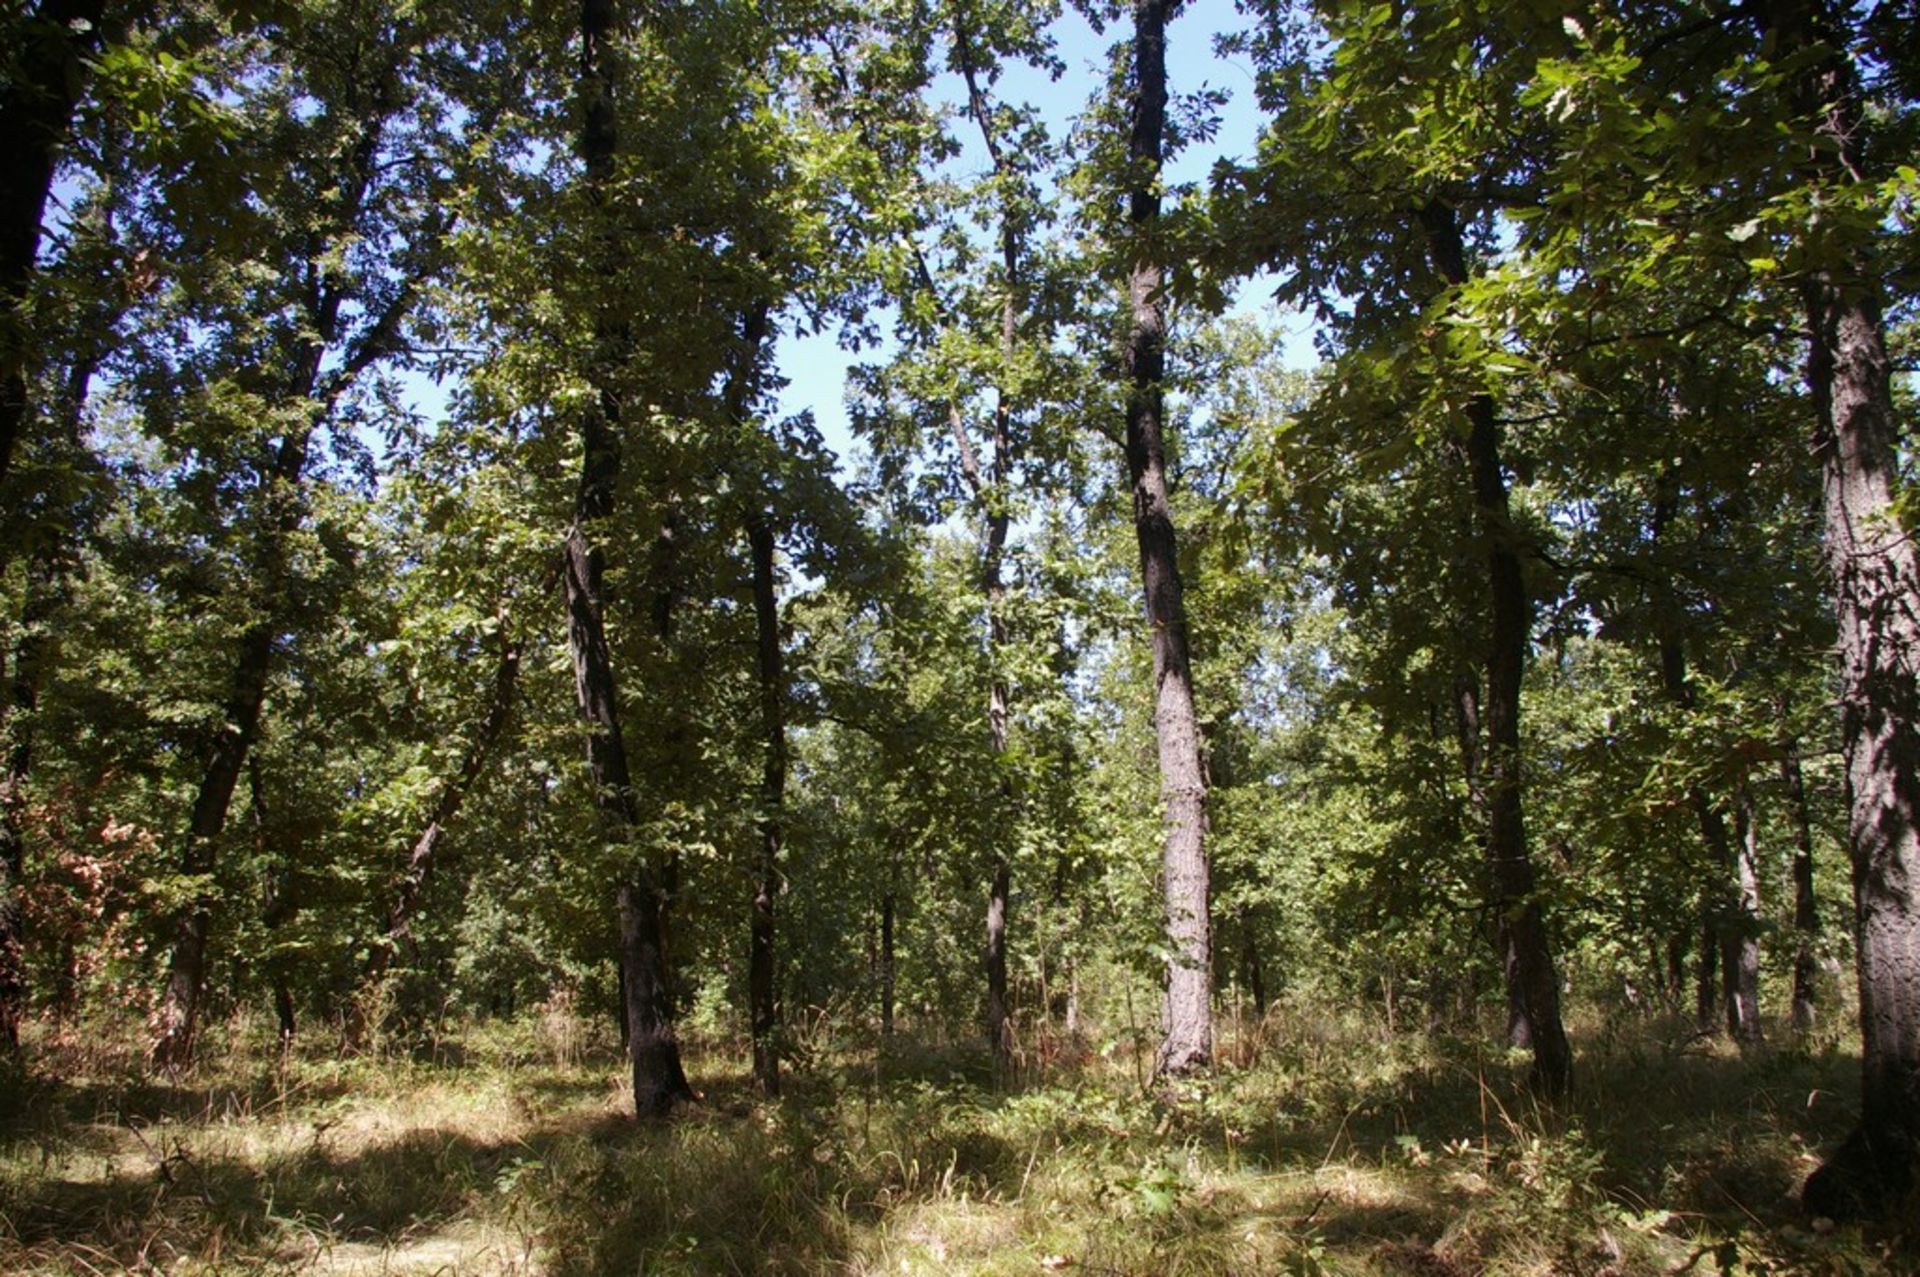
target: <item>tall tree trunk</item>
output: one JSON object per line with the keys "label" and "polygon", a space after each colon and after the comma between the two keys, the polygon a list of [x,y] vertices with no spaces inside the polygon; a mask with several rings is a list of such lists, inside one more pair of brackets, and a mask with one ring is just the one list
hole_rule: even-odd
{"label": "tall tree trunk", "polygon": [[759,812],[760,852],[750,931],[749,992],[755,1075],[767,1096],[779,1094],[778,1019],[775,941],[775,902],[780,886],[780,857],[784,825],[782,815],[786,778],[785,689],[775,574],[775,537],[769,518],[756,513],[749,526],[756,618],[763,760]]}
{"label": "tall tree trunk", "polygon": [[881,901],[880,938],[880,973],[882,1036],[890,1040],[894,1034],[896,989],[895,976],[895,941],[896,895],[893,885],[890,881]]}
{"label": "tall tree trunk", "polygon": [[442,781],[425,825],[411,847],[406,866],[388,906],[385,929],[380,939],[370,946],[355,995],[346,1012],[344,1044],[350,1053],[362,1049],[371,1030],[370,1016],[381,1003],[380,991],[400,946],[407,940],[427,884],[438,862],[440,844],[487,765],[511,721],[523,650],[504,602],[496,611],[495,637],[501,646],[486,714],[469,741],[457,773]]}
{"label": "tall tree trunk", "polygon": [[1130,284],[1131,332],[1124,360],[1130,378],[1125,447],[1152,652],[1157,749],[1164,825],[1163,880],[1168,947],[1162,1041],[1155,1064],[1156,1075],[1180,1075],[1208,1067],[1213,1051],[1207,797],[1208,784],[1193,693],[1188,632],[1165,458],[1163,389],[1166,329],[1162,250],[1156,238],[1161,206],[1158,191],[1167,104],[1166,25],[1176,0],[1135,0],[1134,98],[1129,157],[1132,164],[1129,212],[1134,244]]}
{"label": "tall tree trunk", "polygon": [[8,54],[8,76],[0,86],[0,481],[7,476],[26,416],[29,328],[25,309],[32,281],[46,202],[52,188],[59,150],[65,142],[91,58],[102,46],[105,0],[41,0],[32,13],[9,21],[19,45]]}
{"label": "tall tree trunk", "polygon": [[1814,886],[1814,849],[1812,828],[1797,742],[1790,741],[1780,760],[1779,766],[1795,837],[1791,874],[1794,890],[1794,928],[1796,941],[1792,998],[1792,1025],[1797,1032],[1811,1032],[1817,1020],[1817,947],[1819,920]]}
{"label": "tall tree trunk", "polygon": [[[1861,1123],[1849,1140],[1806,1184],[1802,1199],[1820,1214],[1884,1211],[1913,1187],[1920,1146],[1920,670],[1920,562],[1895,507],[1899,449],[1879,280],[1850,221],[1816,212],[1806,227],[1809,266],[1803,283],[1808,332],[1808,378],[1823,469],[1825,549],[1838,623],[1842,744],[1845,759],[1863,1048]],[[1768,40],[1785,63],[1805,57],[1795,107],[1820,137],[1804,164],[1810,182],[1845,188],[1861,181],[1859,90],[1833,14],[1821,0],[1776,0],[1765,13]]]}
{"label": "tall tree trunk", "polygon": [[[755,1076],[766,1096],[780,1094],[778,1038],[779,1018],[776,940],[776,902],[782,883],[780,860],[785,828],[784,808],[788,758],[786,727],[787,698],[776,575],[777,538],[770,494],[762,492],[747,519],[756,630],[756,655],[762,759],[758,815],[759,851],[750,911],[748,1000]],[[741,316],[739,348],[731,359],[722,393],[722,405],[731,423],[747,427],[759,392],[759,364],[770,332],[770,307],[763,300]],[[755,481],[742,485],[751,491]]]}
{"label": "tall tree trunk", "polygon": [[[1532,1082],[1549,1097],[1565,1095],[1572,1087],[1572,1056],[1561,1019],[1558,975],[1536,889],[1536,875],[1525,834],[1520,741],[1521,688],[1531,639],[1532,613],[1506,487],[1496,409],[1490,397],[1476,394],[1468,403],[1465,447],[1478,533],[1485,541],[1492,616],[1486,658],[1486,750],[1480,766],[1488,813],[1487,852],[1495,909],[1504,924],[1503,967],[1516,1036],[1524,1036],[1533,1053]],[[1455,212],[1445,204],[1431,203],[1419,210],[1434,265],[1443,282],[1458,287],[1467,281],[1464,242]]]}
{"label": "tall tree trunk", "polygon": [[1014,175],[1003,152],[990,101],[982,87],[973,40],[964,9],[956,8],[954,28],[956,58],[968,93],[968,107],[1004,192],[998,237],[1003,275],[1000,320],[1001,375],[997,380],[987,473],[983,473],[957,411],[950,416],[963,467],[983,520],[981,575],[994,671],[989,691],[989,724],[1002,809],[993,824],[997,843],[991,856],[983,965],[987,979],[986,1030],[996,1076],[1004,1080],[1011,1070],[1013,1049],[1006,934],[1010,918],[1011,862],[1005,845],[1015,832],[1013,796],[1004,768],[1009,741],[1011,685],[1003,670],[1008,639],[1003,564],[1010,523],[1010,482],[1014,447],[1012,396],[1008,390],[1018,341],[1022,237],[1012,194]]}
{"label": "tall tree trunk", "polygon": [[[604,313],[596,322],[595,397],[581,414],[582,468],[573,521],[563,547],[569,645],[575,675],[577,702],[588,729],[587,756],[600,814],[615,842],[630,843],[638,815],[618,709],[617,686],[605,627],[604,554],[600,544],[615,511],[620,464],[618,433],[619,397],[612,382],[625,341],[619,325]],[[615,891],[625,1019],[636,1115],[663,1118],[677,1102],[694,1098],[682,1067],[674,1026],[664,939],[664,893],[647,863],[637,859]],[[612,178],[617,140],[611,43],[614,27],[613,0],[583,0],[580,92],[584,108],[581,149],[595,205],[604,208],[606,187]]]}

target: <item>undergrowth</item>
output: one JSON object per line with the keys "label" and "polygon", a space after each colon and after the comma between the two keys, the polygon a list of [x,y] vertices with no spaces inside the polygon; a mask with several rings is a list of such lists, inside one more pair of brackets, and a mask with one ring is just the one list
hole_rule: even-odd
{"label": "undergrowth", "polygon": [[1833,1044],[1770,1047],[1746,1054],[1650,1024],[1581,1033],[1579,1098],[1557,1111],[1532,1104],[1517,1083],[1521,1062],[1470,1039],[1387,1031],[1371,1019],[1285,1011],[1227,1035],[1215,1074],[1152,1093],[1111,1043],[1060,1044],[1013,1085],[994,1087],[984,1060],[968,1048],[821,1030],[778,1102],[756,1096],[740,1052],[721,1040],[689,1052],[703,1100],[663,1127],[633,1122],[609,1036],[549,1005],[523,1023],[471,1025],[351,1060],[307,1048],[282,1056],[258,1025],[229,1024],[191,1075],[159,1080],[140,1071],[136,1026],[34,1039],[0,1095],[0,1270],[7,1273],[862,1274],[1582,1274],[1836,1274],[1915,1271],[1910,1224],[1817,1231],[1791,1197],[1819,1153],[1848,1129],[1858,1060]]}

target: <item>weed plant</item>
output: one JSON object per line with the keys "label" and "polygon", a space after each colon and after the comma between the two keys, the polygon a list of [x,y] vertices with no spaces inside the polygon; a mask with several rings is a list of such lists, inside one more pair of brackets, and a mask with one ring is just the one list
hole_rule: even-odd
{"label": "weed plant", "polygon": [[283,1053],[263,1023],[236,1020],[212,1035],[198,1069],[173,1080],[142,1073],[137,1024],[67,1036],[41,1030],[0,1095],[0,1273],[665,1274],[1426,1274],[1842,1274],[1916,1271],[1910,1221],[1816,1232],[1791,1196],[1820,1151],[1849,1127],[1858,1059],[1830,1040],[1739,1052],[1656,1021],[1580,1025],[1580,1093],[1560,1110],[1533,1104],[1517,1083],[1525,1064],[1469,1035],[1391,1031],[1368,1014],[1282,1005],[1263,1021],[1229,1024],[1213,1076],[1143,1091],[1127,1042],[1097,1034],[1071,1044],[1029,1024],[1022,1040],[1039,1044],[1015,1084],[994,1087],[986,1059],[945,1033],[880,1039],[853,1017],[815,1016],[783,1099],[764,1102],[751,1088],[744,1045],[713,1032],[692,1061],[703,1100],[663,1127],[632,1121],[611,1030],[584,1022],[559,994],[524,1017],[383,1040],[384,1053],[343,1060],[315,1041]]}

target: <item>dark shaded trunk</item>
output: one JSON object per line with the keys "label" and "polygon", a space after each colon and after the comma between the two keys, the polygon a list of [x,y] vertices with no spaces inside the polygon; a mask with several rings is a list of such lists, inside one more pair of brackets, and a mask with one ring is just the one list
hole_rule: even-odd
{"label": "dark shaded trunk", "polygon": [[[212,918],[211,899],[217,847],[247,755],[257,740],[277,630],[271,621],[256,622],[244,635],[222,722],[215,734],[196,794],[179,872],[197,879],[191,901],[177,913],[172,923],[170,960],[150,1058],[155,1069],[174,1070],[190,1061],[206,972]],[[305,434],[284,443],[276,473],[284,472],[293,484],[304,466]],[[274,569],[263,578],[263,590],[278,595],[282,545],[276,543],[268,550]],[[269,534],[280,542],[292,529],[287,526]]]}
{"label": "dark shaded trunk", "polygon": [[1242,944],[1243,962],[1249,989],[1257,1018],[1264,1019],[1268,1005],[1268,1000],[1260,949],[1257,936],[1251,924],[1251,916],[1242,916]]}
{"label": "dark shaded trunk", "polygon": [[[1572,1087],[1572,1056],[1561,1019],[1558,978],[1525,833],[1520,742],[1521,689],[1531,636],[1532,613],[1503,470],[1500,431],[1492,399],[1478,394],[1467,403],[1465,447],[1478,533],[1485,545],[1491,614],[1486,656],[1485,749],[1479,767],[1487,810],[1487,856],[1494,908],[1503,925],[1502,958],[1514,1040],[1524,1039],[1533,1052],[1532,1083],[1544,1096],[1566,1095]],[[1436,202],[1419,210],[1436,272],[1450,286],[1467,282],[1464,242],[1455,212]]]}
{"label": "dark shaded trunk", "polygon": [[781,885],[779,860],[784,828],[782,816],[787,768],[785,717],[786,696],[775,573],[775,538],[769,519],[756,514],[749,525],[757,632],[757,658],[760,692],[763,763],[760,787],[760,854],[750,927],[749,996],[755,1075],[767,1096],[779,1094],[778,1017],[775,941],[775,901]]}
{"label": "dark shaded trunk", "polygon": [[1791,1022],[1796,1031],[1805,1033],[1814,1029],[1817,1017],[1817,951],[1819,920],[1814,885],[1814,846],[1811,820],[1797,742],[1790,742],[1778,764],[1794,832],[1794,849],[1791,870],[1794,893],[1794,917],[1795,947]]}
{"label": "dark shaded trunk", "polygon": [[107,6],[103,0],[42,0],[31,15],[10,22],[19,44],[8,54],[8,75],[0,87],[0,481],[8,474],[26,417],[30,334],[25,309],[32,283],[46,203],[52,188],[60,148],[64,145],[92,56],[101,48]]}
{"label": "dark shaded trunk", "polygon": [[1135,0],[1134,97],[1129,156],[1133,166],[1128,206],[1134,244],[1130,283],[1131,330],[1124,360],[1129,379],[1125,449],[1152,654],[1157,752],[1164,826],[1163,881],[1168,951],[1165,972],[1164,1037],[1155,1062],[1156,1075],[1180,1075],[1208,1067],[1212,1058],[1210,889],[1207,853],[1207,781],[1193,691],[1188,633],[1165,456],[1163,391],[1166,327],[1161,250],[1155,238],[1161,210],[1158,190],[1167,103],[1165,25],[1175,5],[1167,0]]}
{"label": "dark shaded trunk", "polygon": [[[1803,283],[1808,333],[1808,382],[1815,407],[1816,442],[1823,466],[1825,555],[1834,591],[1862,1035],[1861,1126],[1802,1190],[1808,1208],[1832,1216],[1885,1211],[1912,1189],[1920,1146],[1920,675],[1913,657],[1920,648],[1920,563],[1898,512],[1899,426],[1893,404],[1880,281],[1870,271],[1863,236],[1879,232],[1817,210],[1805,230],[1809,264]],[[1783,65],[1804,57],[1795,106],[1818,138],[1805,160],[1805,176],[1813,184],[1846,187],[1859,182],[1862,117],[1858,85],[1834,16],[1820,0],[1778,0],[1763,11],[1769,40]]]}
{"label": "dark shaded trunk", "polygon": [[894,1035],[896,994],[895,975],[895,937],[896,895],[891,885],[882,898],[880,926],[880,972],[882,1036],[889,1039]]}
{"label": "dark shaded trunk", "polygon": [[1717,920],[1710,916],[1700,923],[1698,949],[1695,961],[1695,1017],[1696,1031],[1704,1036],[1719,1032],[1720,1022],[1717,1012],[1719,991],[1718,970],[1720,950]]}
{"label": "dark shaded trunk", "polygon": [[[612,843],[630,844],[638,815],[618,708],[617,686],[605,627],[604,556],[600,541],[610,530],[619,480],[619,396],[611,384],[626,343],[609,305],[595,324],[594,399],[581,414],[582,466],[573,522],[563,548],[569,643],[580,711],[587,728],[586,752],[598,809]],[[663,1118],[677,1102],[694,1098],[682,1068],[674,1026],[664,936],[664,891],[647,864],[637,859],[615,893],[624,1010],[636,1115]],[[583,0],[580,94],[584,109],[580,151],[597,211],[605,213],[605,189],[612,179],[617,140],[612,67],[613,7],[611,0]]]}
{"label": "dark shaded trunk", "polygon": [[523,650],[504,605],[497,610],[495,635],[501,648],[485,716],[470,738],[458,772],[441,783],[425,825],[410,849],[406,866],[389,905],[383,935],[371,946],[361,972],[358,991],[347,1009],[344,1038],[348,1051],[360,1050],[374,1026],[368,1018],[380,1004],[379,991],[402,944],[407,940],[428,882],[438,862],[445,831],[457,817],[511,722]]}

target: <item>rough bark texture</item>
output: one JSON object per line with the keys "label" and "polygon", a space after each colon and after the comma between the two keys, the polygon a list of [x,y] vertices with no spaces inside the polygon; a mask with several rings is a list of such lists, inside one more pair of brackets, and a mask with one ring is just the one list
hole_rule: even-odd
{"label": "rough bark texture", "polygon": [[[1861,1125],[1803,1189],[1803,1201],[1815,1213],[1833,1216],[1883,1212],[1911,1191],[1920,1146],[1920,679],[1915,668],[1920,656],[1920,563],[1895,511],[1899,433],[1893,405],[1879,282],[1858,235],[1844,220],[1817,215],[1806,227],[1807,269],[1802,283],[1808,331],[1807,374],[1823,471],[1824,543],[1838,625],[1842,738],[1849,818],[1863,1058]],[[1857,86],[1830,9],[1818,0],[1780,0],[1764,11],[1767,38],[1778,57],[1805,59],[1794,106],[1821,139],[1804,161],[1807,180],[1840,189],[1860,181],[1860,108]]]}
{"label": "rough bark texture", "polygon": [[60,147],[64,144],[85,76],[86,60],[101,47],[105,0],[42,0],[31,13],[8,23],[19,44],[9,58],[11,76],[0,87],[0,480],[8,473],[27,410],[28,325],[24,310],[32,280],[47,198],[51,190]]}
{"label": "rough bark texture", "polygon": [[[563,548],[569,645],[575,676],[577,702],[587,727],[587,755],[600,813],[617,842],[630,835],[638,816],[618,708],[617,686],[605,626],[604,554],[599,542],[615,511],[620,463],[618,436],[619,398],[611,382],[621,343],[617,324],[605,317],[596,324],[596,401],[581,414],[582,468],[573,521]],[[622,1000],[637,1116],[664,1117],[679,1101],[694,1098],[681,1064],[674,1027],[664,937],[664,892],[646,863],[636,862],[616,890]],[[610,42],[615,22],[611,0],[583,0],[580,92],[585,112],[580,148],[597,205],[612,174],[617,141]]]}
{"label": "rough bark texture", "polygon": [[1794,894],[1794,928],[1796,943],[1793,980],[1791,1023],[1797,1032],[1810,1032],[1817,1022],[1817,950],[1819,923],[1814,884],[1814,849],[1811,819],[1797,743],[1790,743],[1779,762],[1780,773],[1794,830],[1794,849],[1791,872]]}
{"label": "rough bark texture", "polygon": [[1209,894],[1207,780],[1194,701],[1187,626],[1165,461],[1163,395],[1166,326],[1161,251],[1155,237],[1161,209],[1156,186],[1162,157],[1167,99],[1165,27],[1176,4],[1165,0],[1135,0],[1133,120],[1129,148],[1133,185],[1128,195],[1135,244],[1130,283],[1131,332],[1124,360],[1130,380],[1125,446],[1152,651],[1156,732],[1164,823],[1163,872],[1168,948],[1163,1042],[1156,1057],[1156,1074],[1179,1075],[1209,1066],[1213,1052]]}
{"label": "rough bark texture", "polygon": [[[1500,431],[1493,402],[1482,394],[1468,401],[1465,447],[1478,533],[1485,543],[1491,611],[1486,660],[1485,750],[1479,766],[1488,812],[1487,851],[1494,906],[1504,924],[1503,967],[1516,1040],[1523,1036],[1533,1052],[1532,1082],[1536,1089],[1549,1097],[1565,1095],[1572,1086],[1572,1056],[1560,1016],[1559,983],[1525,833],[1520,750],[1521,687],[1531,638],[1532,610],[1512,521],[1501,453]],[[1464,242],[1455,212],[1437,202],[1420,210],[1435,270],[1447,285],[1462,285],[1467,279]]]}

